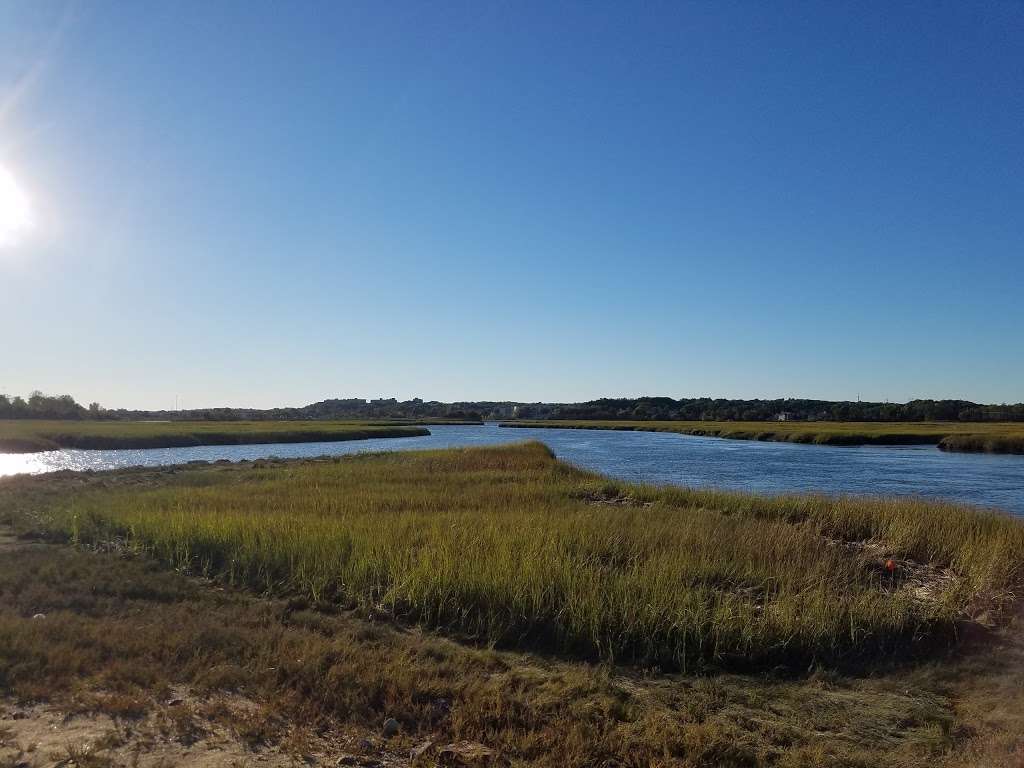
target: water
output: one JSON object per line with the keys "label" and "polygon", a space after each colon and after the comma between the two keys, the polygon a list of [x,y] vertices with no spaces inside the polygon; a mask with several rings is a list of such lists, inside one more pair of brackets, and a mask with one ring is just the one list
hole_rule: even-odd
{"label": "water", "polygon": [[1024,456],[946,453],[929,446],[878,447],[835,447],[716,439],[664,433],[550,429],[503,429],[490,424],[482,426],[430,426],[431,436],[343,442],[278,444],[102,451],[67,450],[21,455],[0,454],[0,476],[21,472],[38,473],[67,469],[77,470],[176,464],[196,460],[283,458],[352,454],[371,451],[420,449],[488,445],[536,439],[548,444],[560,459],[624,480],[664,484],[714,487],[761,492],[817,491],[840,493],[925,496],[1004,509],[1024,517]]}

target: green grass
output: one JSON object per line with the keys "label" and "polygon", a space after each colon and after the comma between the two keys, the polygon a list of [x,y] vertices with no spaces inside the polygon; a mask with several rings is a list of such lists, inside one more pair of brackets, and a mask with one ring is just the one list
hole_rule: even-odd
{"label": "green grass", "polygon": [[0,452],[17,453],[53,450],[61,448],[110,449],[180,447],[203,445],[225,445],[270,443],[321,442],[430,435],[427,428],[397,421],[374,423],[350,421],[158,422],[7,420],[0,420]]}
{"label": "green grass", "polygon": [[684,421],[528,420],[502,423],[502,427],[600,429],[634,431],[672,432],[689,435],[751,440],[788,442],[829,445],[936,445],[942,450],[1024,454],[1024,422],[981,423],[959,422],[741,422]]}
{"label": "green grass", "polygon": [[[286,594],[393,616],[501,647],[545,649],[580,658],[616,660],[684,669],[710,664],[737,665],[848,663],[889,655],[920,654],[952,640],[959,622],[982,613],[993,619],[1024,579],[1024,523],[1009,516],[948,504],[909,500],[801,496],[769,497],[724,492],[635,486],[611,481],[558,462],[542,444],[507,447],[394,453],[307,462],[98,474],[102,487],[75,484],[34,506],[21,503],[25,488],[50,488],[45,479],[19,479],[0,485],[0,509],[5,502],[15,525],[86,545],[116,541],[172,565],[271,594]],[[895,575],[882,568],[887,557],[898,563]]]}

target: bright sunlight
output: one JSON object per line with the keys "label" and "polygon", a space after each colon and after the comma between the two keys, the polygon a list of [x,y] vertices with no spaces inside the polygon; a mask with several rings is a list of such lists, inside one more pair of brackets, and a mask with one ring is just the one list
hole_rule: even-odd
{"label": "bright sunlight", "polygon": [[13,175],[5,168],[0,165],[0,248],[16,245],[27,233],[32,227],[33,222],[30,202],[28,198],[19,186]]}

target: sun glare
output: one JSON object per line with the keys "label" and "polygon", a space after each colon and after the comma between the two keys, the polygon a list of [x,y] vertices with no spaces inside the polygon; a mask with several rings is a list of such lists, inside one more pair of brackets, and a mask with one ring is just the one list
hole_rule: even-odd
{"label": "sun glare", "polygon": [[22,190],[13,176],[8,170],[0,165],[0,248],[16,245],[32,227],[33,221],[30,201]]}

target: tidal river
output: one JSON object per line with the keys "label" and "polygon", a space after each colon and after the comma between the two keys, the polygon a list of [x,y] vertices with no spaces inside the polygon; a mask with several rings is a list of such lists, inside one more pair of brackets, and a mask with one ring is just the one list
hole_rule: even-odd
{"label": "tidal river", "polygon": [[195,460],[282,458],[351,454],[364,452],[490,445],[534,439],[547,443],[559,458],[619,479],[649,483],[713,487],[771,493],[810,491],[839,493],[924,496],[999,508],[1024,516],[1024,456],[946,453],[929,446],[891,447],[834,447],[718,439],[661,433],[549,429],[505,429],[489,424],[481,426],[430,426],[431,436],[342,442],[274,444],[131,450],[63,450],[32,454],[0,454],[0,476],[8,474],[177,464]]}

